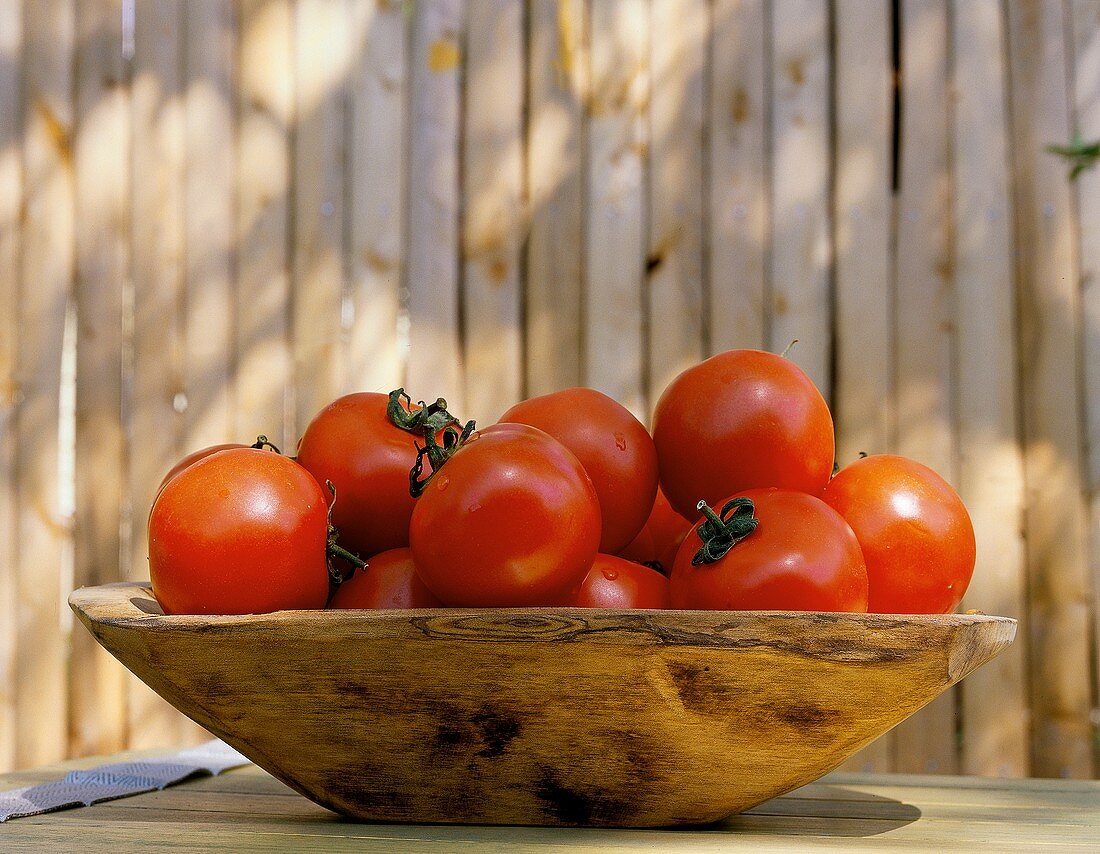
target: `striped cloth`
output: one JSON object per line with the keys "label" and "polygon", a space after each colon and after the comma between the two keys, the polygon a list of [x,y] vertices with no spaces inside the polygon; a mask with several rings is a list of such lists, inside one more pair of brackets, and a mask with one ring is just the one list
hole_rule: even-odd
{"label": "striped cloth", "polygon": [[246,764],[249,760],[219,739],[163,757],[102,765],[88,770],[70,772],[61,779],[28,787],[0,792],[0,822],[13,818],[39,814],[55,810],[87,805],[164,788],[198,774],[217,774],[226,769]]}

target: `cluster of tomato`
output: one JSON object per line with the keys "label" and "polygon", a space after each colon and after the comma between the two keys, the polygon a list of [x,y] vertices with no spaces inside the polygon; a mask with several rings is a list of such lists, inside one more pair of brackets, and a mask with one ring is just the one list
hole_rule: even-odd
{"label": "cluster of tomato", "polygon": [[233,614],[287,609],[541,606],[942,613],[958,606],[973,571],[976,545],[969,515],[955,492],[935,471],[893,454],[863,457],[836,471],[831,412],[811,380],[790,360],[770,353],[736,349],[713,357],[677,376],[656,404],[652,435],[626,408],[600,392],[580,387],[522,401],[483,430],[454,418],[444,401],[413,403],[403,392],[347,394],[322,410],[306,428],[294,458],[282,455],[261,436],[254,446],[222,445],[195,452],[169,471],[149,516],[150,569],[153,591],[166,613]]}

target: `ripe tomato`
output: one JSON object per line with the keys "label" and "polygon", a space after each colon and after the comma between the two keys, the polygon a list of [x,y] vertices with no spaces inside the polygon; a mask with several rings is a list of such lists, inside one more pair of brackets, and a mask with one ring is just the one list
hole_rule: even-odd
{"label": "ripe tomato", "polygon": [[228,443],[212,445],[193,452],[180,459],[167,473],[162,480],[158,488],[158,494],[173,477],[199,460],[219,451],[228,449],[249,447],[257,449],[268,449],[275,453],[280,453],[279,449],[267,439],[266,435],[260,435],[252,445],[247,445],[240,443]]}
{"label": "ripe tomato", "polygon": [[366,569],[359,571],[338,587],[328,606],[335,609],[403,609],[439,607],[441,603],[427,588],[416,573],[411,551],[408,547],[386,551],[371,558]]}
{"label": "ripe tomato", "polygon": [[265,613],[280,609],[323,609],[328,596],[329,576],[326,561],[328,526],[325,498],[317,482],[306,470],[287,457],[260,449],[236,448],[214,453],[192,464],[167,483],[155,502],[149,517],[149,563],[153,592],[166,614],[226,614]]}
{"label": "ripe tomato", "polygon": [[654,411],[653,434],[659,461],[661,484],[673,508],[683,516],[695,517],[697,502],[702,499],[712,505],[730,495],[758,487],[778,487],[816,493],[828,482],[834,459],[833,423],[826,403],[812,381],[794,362],[775,354],[752,350],[732,350],[715,356],[681,373],[664,391]]}
{"label": "ripe tomato", "polygon": [[665,574],[670,572],[680,545],[692,527],[692,522],[673,510],[662,490],[659,488],[651,511],[645,525],[634,540],[618,553],[620,557],[640,563],[658,562]]}
{"label": "ripe tomato", "polygon": [[869,575],[869,610],[878,613],[948,613],[956,608],[965,593],[975,565],[975,537],[970,516],[955,490],[932,469],[904,457],[882,454],[857,460],[838,473],[823,491],[822,498],[848,521],[861,545]]}
{"label": "ripe tomato", "polygon": [[572,596],[571,604],[578,607],[628,609],[667,609],[670,605],[669,580],[659,572],[646,566],[606,554],[598,554],[579,588]]}
{"label": "ripe tomato", "polygon": [[605,394],[589,388],[572,388],[523,401],[506,411],[499,421],[525,424],[541,429],[559,441],[575,455],[587,472],[599,498],[602,517],[601,551],[613,554],[626,546],[638,533],[644,525],[653,503],[658,481],[656,450],[648,431],[626,408]]}
{"label": "ripe tomato", "polygon": [[436,471],[416,503],[408,533],[417,570],[425,585],[447,606],[520,606],[561,603],[587,571],[597,552],[601,531],[599,501],[591,482],[580,462],[570,451],[543,431],[521,424],[495,424],[473,435]]}
{"label": "ripe tomato", "polygon": [[345,395],[321,410],[308,426],[299,442],[297,459],[321,485],[330,480],[335,485],[337,498],[332,510],[332,522],[340,532],[342,545],[350,551],[364,556],[408,545],[408,530],[414,502],[409,489],[409,472],[417,457],[415,439],[419,436],[394,424],[387,413],[390,400],[386,394],[364,392]]}
{"label": "ripe tomato", "polygon": [[[670,580],[672,608],[684,609],[747,610],[867,611],[867,572],[857,538],[843,518],[817,497],[801,492],[773,488],[743,491],[738,497],[750,499],[759,525],[714,562],[693,565],[694,558],[714,530],[701,527],[704,517],[682,544],[676,558]],[[729,501],[721,505],[723,519],[729,516]]]}

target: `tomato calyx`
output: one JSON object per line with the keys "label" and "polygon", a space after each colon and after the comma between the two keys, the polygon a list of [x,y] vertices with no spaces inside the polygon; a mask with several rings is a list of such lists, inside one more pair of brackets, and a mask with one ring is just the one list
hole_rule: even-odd
{"label": "tomato calyx", "polygon": [[424,436],[433,435],[446,428],[461,423],[447,411],[447,401],[443,398],[438,398],[431,405],[422,400],[417,402],[418,408],[414,409],[411,398],[402,387],[389,392],[387,408],[387,415],[391,423],[397,427],[408,432]]}
{"label": "tomato calyx", "polygon": [[693,557],[691,562],[693,566],[714,563],[722,559],[738,543],[753,533],[759,524],[759,520],[755,515],[755,509],[752,499],[737,496],[724,505],[720,514],[715,512],[703,499],[698,503],[697,508],[706,518],[695,530],[703,544]]}
{"label": "tomato calyx", "polygon": [[[442,444],[436,441],[434,432],[429,432],[424,435],[425,444],[421,446],[413,442],[418,454],[410,472],[410,495],[415,498],[419,497],[441,467],[466,444],[476,429],[475,421],[471,420],[459,431],[455,424],[450,424],[442,430]],[[424,462],[426,458],[432,471],[424,476]]]}
{"label": "tomato calyx", "polygon": [[364,570],[367,566],[367,562],[363,560],[357,555],[338,544],[339,533],[337,529],[332,523],[332,511],[336,501],[336,489],[331,480],[326,480],[325,484],[332,495],[333,499],[328,508],[328,523],[326,549],[328,571],[331,582],[335,585],[340,585],[351,576],[345,577],[333,562],[333,558],[338,558],[352,565],[354,570]]}
{"label": "tomato calyx", "polygon": [[277,454],[282,454],[279,448],[269,441],[267,435],[260,434],[257,437],[255,442],[248,447],[255,449],[268,449]]}

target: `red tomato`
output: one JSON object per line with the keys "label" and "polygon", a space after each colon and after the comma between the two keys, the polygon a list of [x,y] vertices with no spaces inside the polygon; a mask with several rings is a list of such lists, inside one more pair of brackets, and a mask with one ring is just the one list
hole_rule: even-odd
{"label": "red tomato", "polygon": [[590,478],[599,498],[602,517],[601,551],[613,554],[626,546],[638,533],[644,525],[653,503],[658,481],[656,450],[648,431],[625,407],[606,395],[591,388],[572,388],[523,401],[506,411],[499,421],[526,424],[543,430],[563,444],[580,460]]}
{"label": "red tomato", "polygon": [[693,565],[693,559],[703,544],[698,523],[678,551],[670,581],[672,608],[685,609],[744,610],[867,611],[867,572],[857,538],[843,518],[817,497],[804,493],[773,488],[744,491],[739,497],[751,499],[759,526],[715,562]]}
{"label": "red tomato", "polygon": [[829,479],[834,459],[833,423],[826,403],[812,381],[794,362],[775,354],[752,350],[732,350],[715,356],[683,372],[664,391],[655,409],[653,431],[659,462],[661,484],[673,508],[682,515],[695,518],[697,502],[702,499],[712,505],[733,494],[760,487],[778,487],[817,493]]}
{"label": "red tomato", "polygon": [[238,448],[219,451],[189,466],[167,484],[155,502],[149,517],[149,566],[154,595],[167,614],[226,614],[265,613],[282,609],[323,609],[328,596],[329,580],[326,558],[328,523],[325,498],[313,477],[293,460],[265,450]]}
{"label": "red tomato", "polygon": [[359,571],[337,588],[328,607],[336,609],[403,609],[439,607],[441,603],[427,588],[416,573],[411,550],[407,548],[386,551],[371,558],[366,569]]}
{"label": "red tomato", "polygon": [[447,606],[520,606],[561,603],[587,571],[597,552],[600,535],[600,509],[597,495],[582,465],[569,450],[541,430],[518,424],[495,424],[475,434],[431,477],[412,514],[409,537],[418,572],[427,587]]}
{"label": "red tomato", "polygon": [[946,613],[955,610],[967,589],[975,564],[975,537],[970,516],[955,490],[933,470],[913,460],[893,455],[874,455],[853,462],[835,476],[822,493],[823,499],[846,519],[861,544],[869,575],[869,610],[876,613]]}
{"label": "red tomato", "polygon": [[606,554],[598,554],[579,588],[573,595],[571,604],[578,607],[625,609],[666,609],[670,607],[669,580],[659,572],[646,566]]}
{"label": "red tomato", "polygon": [[332,522],[340,532],[342,545],[350,551],[364,556],[409,545],[408,532],[414,501],[410,494],[409,473],[417,457],[415,442],[417,436],[393,424],[387,414],[388,396],[380,393],[364,392],[346,395],[325,407],[309,424],[299,443],[297,460],[324,486],[326,479],[335,485],[337,497],[332,513]]}
{"label": "red tomato", "polygon": [[666,575],[670,572],[680,545],[692,527],[692,522],[673,510],[662,490],[658,489],[652,509],[645,525],[634,540],[618,553],[620,557],[640,563],[658,562]]}

